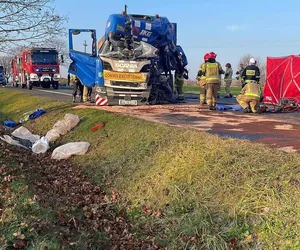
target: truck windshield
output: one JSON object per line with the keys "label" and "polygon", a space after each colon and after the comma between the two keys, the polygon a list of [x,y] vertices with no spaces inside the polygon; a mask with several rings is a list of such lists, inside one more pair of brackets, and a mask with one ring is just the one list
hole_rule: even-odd
{"label": "truck windshield", "polygon": [[57,64],[58,60],[58,55],[53,53],[33,53],[32,56],[32,63],[35,64]]}
{"label": "truck windshield", "polygon": [[152,58],[157,56],[157,49],[151,45],[142,41],[135,41],[133,45],[133,50],[128,50],[124,45],[124,41],[120,41],[116,42],[115,41],[111,42],[107,40],[106,40],[100,50],[99,53],[100,56],[113,58],[126,59],[145,59]]}

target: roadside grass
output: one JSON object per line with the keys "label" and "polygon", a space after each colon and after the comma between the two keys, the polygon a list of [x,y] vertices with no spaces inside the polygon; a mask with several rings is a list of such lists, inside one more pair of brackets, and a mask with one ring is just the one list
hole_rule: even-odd
{"label": "roadside grass", "polygon": [[[31,131],[43,135],[59,120],[67,113],[78,114],[83,120],[75,129],[59,139],[52,147],[71,141],[87,141],[92,144],[86,155],[72,157],[72,161],[82,168],[93,182],[103,184],[107,192],[118,196],[117,206],[121,210],[126,209],[126,215],[135,227],[138,235],[142,228],[146,231],[150,229],[157,230],[156,241],[161,246],[165,246],[169,249],[234,249],[288,249],[295,250],[300,248],[300,155],[287,153],[258,144],[254,144],[246,141],[223,138],[203,132],[171,127],[117,114],[91,109],[72,109],[72,104],[61,103],[35,97],[24,98],[24,95],[16,91],[0,90],[0,119],[16,119],[22,114],[40,107],[45,108],[48,113],[24,125]],[[106,126],[95,132],[91,130],[92,126],[100,122],[106,122]],[[14,225],[7,223],[7,231],[14,231]],[[112,187],[105,185],[112,182]],[[15,205],[20,202],[16,198]],[[20,100],[24,100],[21,107]]]}
{"label": "roadside grass", "polygon": [[[198,84],[196,85],[184,85],[183,88],[184,93],[188,94],[189,93],[196,94],[200,94],[200,88]],[[240,93],[241,87],[232,86],[231,89],[232,96],[233,95],[238,95]],[[225,90],[225,86],[221,86],[220,93],[221,96],[224,96],[226,94]]]}

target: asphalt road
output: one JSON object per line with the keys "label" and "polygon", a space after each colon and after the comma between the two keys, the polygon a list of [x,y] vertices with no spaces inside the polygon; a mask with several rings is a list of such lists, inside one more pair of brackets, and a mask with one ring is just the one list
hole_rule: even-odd
{"label": "asphalt road", "polygon": [[62,86],[58,89],[56,90],[51,88],[47,89],[33,87],[33,90],[23,89],[20,87],[16,88],[9,85],[4,87],[13,90],[22,91],[22,92],[43,97],[45,97],[56,100],[61,101],[72,101],[72,88],[68,86]]}

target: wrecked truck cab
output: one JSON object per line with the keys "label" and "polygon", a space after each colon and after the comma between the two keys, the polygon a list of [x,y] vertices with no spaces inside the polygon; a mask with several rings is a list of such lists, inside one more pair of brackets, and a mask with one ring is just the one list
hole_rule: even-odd
{"label": "wrecked truck cab", "polygon": [[[168,21],[166,17],[139,15],[128,15],[123,13],[110,15],[107,22],[104,35],[98,43],[98,52],[96,48],[97,43],[95,30],[81,30],[69,29],[70,55],[72,62],[69,68],[69,73],[76,75],[85,86],[92,87],[96,87],[96,96],[95,101],[96,105],[132,105],[166,103],[172,102],[173,96],[173,77],[174,71],[181,73],[188,72],[184,69],[187,64],[187,59],[181,47],[177,44],[177,25]],[[92,41],[92,49],[87,52],[85,47],[84,51],[75,50],[73,37],[84,33],[91,33],[90,37]],[[80,45],[82,49],[82,41]]]}

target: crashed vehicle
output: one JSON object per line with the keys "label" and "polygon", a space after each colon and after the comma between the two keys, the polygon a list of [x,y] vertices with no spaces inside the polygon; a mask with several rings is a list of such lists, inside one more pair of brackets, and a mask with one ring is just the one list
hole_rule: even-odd
{"label": "crashed vehicle", "polygon": [[[68,72],[77,76],[84,86],[95,87],[96,93],[95,101],[97,105],[129,105],[158,104],[175,102],[175,97],[173,91],[174,71],[188,80],[188,72],[185,67],[188,63],[184,51],[177,43],[177,23],[170,23],[166,17],[142,15],[138,14],[127,14],[126,6],[124,11],[120,14],[114,14],[110,15],[106,24],[105,34],[100,40],[97,48],[96,31],[89,29],[69,29],[69,45],[71,62]],[[84,32],[90,32],[92,40],[92,50],[91,54],[75,51],[73,43],[73,37]]]}

